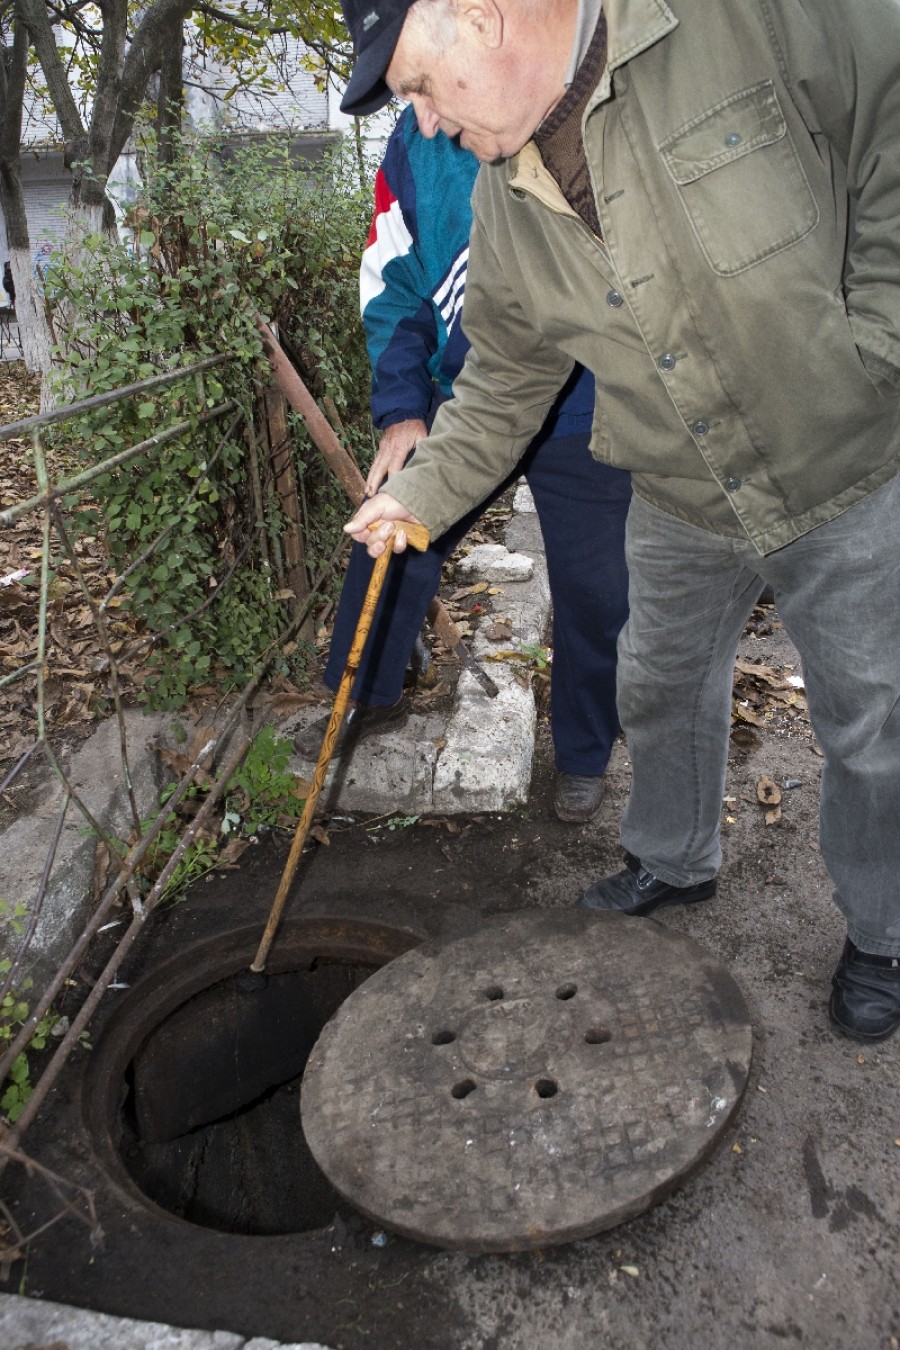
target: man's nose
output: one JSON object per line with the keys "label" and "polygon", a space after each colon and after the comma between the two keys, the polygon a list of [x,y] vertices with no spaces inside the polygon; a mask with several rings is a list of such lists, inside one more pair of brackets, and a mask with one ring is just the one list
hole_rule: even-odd
{"label": "man's nose", "polygon": [[440,120],[438,114],[428,100],[420,96],[412,96],[412,101],[420,131],[428,139],[434,138],[440,128]]}

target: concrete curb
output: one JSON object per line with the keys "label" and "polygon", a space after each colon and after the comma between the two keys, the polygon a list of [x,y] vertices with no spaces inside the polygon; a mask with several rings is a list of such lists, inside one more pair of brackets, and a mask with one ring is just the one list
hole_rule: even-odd
{"label": "concrete curb", "polygon": [[60,1304],[0,1293],[0,1344],[7,1350],[38,1350],[42,1347],[70,1350],[163,1350],[330,1350],[318,1343],[304,1342],[284,1343],[257,1337],[249,1339],[237,1333],[188,1329],[118,1317]]}
{"label": "concrete curb", "polygon": [[[57,849],[40,916],[26,964],[33,975],[54,969],[69,951],[83,924],[86,904],[91,893],[97,841],[78,808],[70,805]],[[123,770],[117,721],[111,717],[99,727],[65,766],[70,782],[97,823],[113,837],[127,836],[132,828]],[[34,809],[11,824],[0,836],[0,899],[30,904],[37,893],[47,861],[48,847],[65,797],[61,784],[54,778]],[[132,710],[125,713],[131,782],[138,811],[142,818],[156,813],[163,782],[159,758],[150,750],[149,741],[163,734],[169,720],[165,714],[145,714]]]}

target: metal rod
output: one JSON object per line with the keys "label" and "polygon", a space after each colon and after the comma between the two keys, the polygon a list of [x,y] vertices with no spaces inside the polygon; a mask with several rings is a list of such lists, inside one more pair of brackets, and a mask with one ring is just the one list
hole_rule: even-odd
{"label": "metal rod", "polygon": [[141,392],[164,387],[204,370],[229,362],[237,358],[232,353],[206,358],[192,365],[159,375],[98,395],[73,403],[12,423],[0,426],[0,441],[17,438],[48,425],[62,421],[85,412],[97,410]]}
{"label": "metal rod", "polygon": [[7,526],[20,516],[63,496],[75,489],[83,487],[110,470],[129,462],[133,459],[158,448],[179,436],[194,430],[197,425],[204,425],[219,418],[237,406],[234,400],[229,400],[200,415],[195,422],[184,421],[110,458],[62,483],[10,508],[0,511],[0,526]]}

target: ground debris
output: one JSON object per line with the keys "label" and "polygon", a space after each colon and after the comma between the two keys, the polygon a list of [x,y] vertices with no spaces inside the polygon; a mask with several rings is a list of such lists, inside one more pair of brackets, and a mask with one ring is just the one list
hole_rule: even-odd
{"label": "ground debris", "polygon": [[800,678],[796,675],[792,666],[778,668],[738,657],[735,663],[732,721],[740,730],[740,724],[745,723],[753,727],[764,727],[775,718],[805,723],[809,721],[807,701]]}

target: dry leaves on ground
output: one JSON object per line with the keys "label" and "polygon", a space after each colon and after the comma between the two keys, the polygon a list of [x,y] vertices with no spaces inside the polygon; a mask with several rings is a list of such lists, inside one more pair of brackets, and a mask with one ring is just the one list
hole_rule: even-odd
{"label": "dry leaves on ground", "polygon": [[780,670],[761,663],[757,664],[740,658],[735,663],[734,693],[732,713],[732,722],[745,723],[758,727],[769,725],[774,718],[808,722],[808,706],[801,679],[791,666]]}
{"label": "dry leaves on ground", "polygon": [[[96,603],[107,594],[115,578],[99,538],[84,535],[73,544],[74,560],[67,555],[61,539],[52,531],[47,596],[46,657],[44,667],[45,718],[54,731],[93,720],[106,709],[111,694],[108,653],[84,589]],[[37,657],[43,522],[43,512],[35,511],[19,517],[0,532],[0,678],[32,666]],[[37,730],[33,670],[0,689],[0,762],[18,758],[33,743]],[[0,506],[7,508],[30,499],[37,491],[31,441],[19,438],[0,445]],[[35,414],[39,406],[39,378],[28,374],[20,362],[0,366],[0,423],[7,424]],[[113,598],[105,615],[111,654],[117,656],[133,643],[137,627],[121,597]],[[47,449],[50,481],[63,481],[70,471],[64,445]],[[138,668],[120,673],[124,693],[135,690],[143,678]]]}

